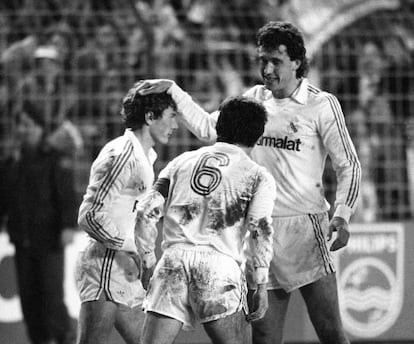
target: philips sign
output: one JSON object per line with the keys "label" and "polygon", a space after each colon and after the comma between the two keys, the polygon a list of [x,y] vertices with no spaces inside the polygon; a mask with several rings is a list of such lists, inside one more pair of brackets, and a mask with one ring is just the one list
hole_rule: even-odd
{"label": "philips sign", "polygon": [[389,330],[395,323],[400,314],[403,302],[404,282],[404,229],[402,224],[354,225],[351,229],[351,237],[347,247],[338,255],[338,285],[342,315],[345,328],[352,335],[363,338],[372,338],[377,337]]}

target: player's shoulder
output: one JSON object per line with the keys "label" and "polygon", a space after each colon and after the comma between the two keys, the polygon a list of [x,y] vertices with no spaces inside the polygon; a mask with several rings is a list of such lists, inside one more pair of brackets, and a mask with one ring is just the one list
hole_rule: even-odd
{"label": "player's shoulder", "polygon": [[254,174],[256,178],[259,181],[263,179],[269,179],[274,180],[273,176],[272,175],[267,168],[259,164],[255,161],[253,160],[249,157],[245,158],[247,159],[243,159],[243,165],[244,165],[247,170],[248,168],[250,174]]}
{"label": "player's shoulder", "polygon": [[269,179],[274,179],[271,174],[266,167],[265,167],[254,162],[256,166],[257,174],[260,176],[265,176],[267,178],[272,177]]}
{"label": "player's shoulder", "polygon": [[169,168],[172,169],[178,169],[185,166],[184,162],[190,162],[196,158],[194,157],[198,157],[199,155],[198,153],[199,149],[195,150],[192,150],[184,152],[180,154],[171,160],[168,164]]}
{"label": "player's shoulder", "polygon": [[206,145],[208,146],[203,146],[193,150],[187,151],[183,153],[176,157],[173,161],[176,165],[182,165],[183,162],[194,162],[194,163],[199,160],[199,159],[208,155],[208,156],[213,155],[217,153],[217,149],[214,149],[214,145]]}
{"label": "player's shoulder", "polygon": [[103,146],[96,159],[96,163],[103,160],[113,160],[117,159],[118,161],[121,156],[124,162],[132,159],[133,155],[133,146],[131,142],[124,136],[120,136],[108,142]]}
{"label": "player's shoulder", "polygon": [[105,144],[103,150],[110,150],[114,152],[114,154],[118,154],[117,155],[121,154],[127,149],[131,150],[133,145],[131,141],[124,135],[115,138]]}
{"label": "player's shoulder", "polygon": [[256,172],[256,186],[259,187],[264,188],[268,190],[268,192],[275,192],[276,188],[276,182],[274,178],[271,173],[267,170],[267,168],[260,165],[255,166]]}
{"label": "player's shoulder", "polygon": [[308,97],[308,103],[311,103],[315,105],[322,105],[331,106],[332,104],[337,102],[337,98],[331,93],[327,91],[323,90],[308,82],[306,85],[306,89]]}
{"label": "player's shoulder", "polygon": [[178,164],[183,161],[189,160],[190,159],[194,156],[196,155],[197,150],[192,150],[184,152],[177,156],[172,160],[172,162]]}
{"label": "player's shoulder", "polygon": [[263,85],[258,84],[252,87],[246,91],[244,92],[243,96],[253,98],[259,101],[264,101],[272,98],[272,94],[270,90],[269,90]]}

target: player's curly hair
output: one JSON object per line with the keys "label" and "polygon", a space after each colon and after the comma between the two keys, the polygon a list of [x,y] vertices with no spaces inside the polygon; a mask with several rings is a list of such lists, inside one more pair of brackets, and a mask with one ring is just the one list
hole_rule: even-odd
{"label": "player's curly hair", "polygon": [[309,64],[306,54],[306,50],[304,42],[303,35],[299,30],[299,29],[289,22],[277,21],[270,21],[261,28],[258,31],[256,35],[256,42],[258,47],[261,47],[265,50],[275,50],[281,45],[285,45],[287,49],[287,52],[291,60],[298,60],[302,63],[296,72],[297,79],[305,76],[308,70]]}
{"label": "player's curly hair", "polygon": [[145,114],[149,112],[153,112],[153,118],[156,119],[162,116],[163,111],[169,107],[170,107],[174,110],[178,110],[176,104],[170,95],[166,93],[157,93],[145,95],[141,95],[136,92],[136,83],[127,93],[123,100],[121,114],[122,121],[126,128],[129,128],[135,130],[142,128],[145,123]]}
{"label": "player's curly hair", "polygon": [[249,147],[253,147],[258,139],[263,134],[265,125],[267,121],[267,112],[263,105],[256,101],[255,99],[241,96],[236,97],[230,97],[223,101],[218,109],[220,113],[216,125],[217,141],[243,145]]}

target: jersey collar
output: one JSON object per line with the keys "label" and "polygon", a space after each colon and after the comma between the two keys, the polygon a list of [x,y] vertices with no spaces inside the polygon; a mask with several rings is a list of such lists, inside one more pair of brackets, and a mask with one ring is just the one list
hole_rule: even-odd
{"label": "jersey collar", "polygon": [[292,99],[301,104],[304,105],[307,103],[308,93],[307,89],[308,87],[308,83],[309,83],[307,78],[302,78],[299,85],[296,89],[291,96]]}
{"label": "jersey collar", "polygon": [[[126,129],[124,135],[132,142],[134,150],[134,154],[136,158],[139,158],[146,155],[140,142],[131,129]],[[153,165],[157,158],[157,154],[153,148],[150,148],[148,155],[148,159],[151,165]]]}

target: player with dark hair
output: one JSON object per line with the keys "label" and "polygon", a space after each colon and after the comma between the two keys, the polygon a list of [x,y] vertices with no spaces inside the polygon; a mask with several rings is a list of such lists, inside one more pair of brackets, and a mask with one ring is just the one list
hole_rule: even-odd
{"label": "player with dark hair", "polygon": [[[265,111],[263,107],[252,101],[252,99],[238,97],[240,98],[230,98],[222,103],[219,109],[220,115],[217,121],[216,127],[217,135],[217,142],[225,142],[233,144],[241,144],[247,147],[253,147],[263,132],[265,124],[267,120]],[[241,107],[245,111],[244,116],[240,113]]]}
{"label": "player with dark hair", "polygon": [[260,56],[260,52],[272,52],[282,45],[286,46],[286,52],[291,61],[298,60],[300,63],[296,70],[296,79],[301,78],[305,76],[308,70],[308,60],[306,56],[306,50],[301,32],[293,25],[287,22],[269,22],[258,30],[256,37],[257,41],[257,45],[259,48],[259,58]]}
{"label": "player with dark hair", "polygon": [[[251,342],[249,320],[261,319],[266,311],[267,305],[266,285],[269,265],[272,257],[272,237],[271,214],[276,193],[275,182],[268,172],[249,158],[248,154],[257,140],[262,135],[267,118],[265,108],[253,99],[237,97],[228,99],[221,105],[217,125],[218,140],[214,145],[184,153],[173,160],[162,170],[154,187],[138,204],[136,232],[138,250],[144,262],[153,250],[157,234],[156,223],[164,213],[162,248],[164,252],[155,269],[144,304],[146,315],[142,331],[142,343],[166,344],[173,343],[181,328],[188,329],[197,321],[201,322],[213,343],[240,344]],[[247,312],[247,289],[243,268],[245,261],[243,247],[248,230],[254,269],[253,276],[258,287],[254,297],[255,304],[251,313]]]}
{"label": "player with dark hair", "polygon": [[[252,160],[268,169],[278,183],[278,193],[273,212],[274,242],[274,257],[271,263],[268,287],[269,308],[264,318],[253,324],[253,340],[255,344],[268,343],[277,344],[282,342],[284,324],[291,292],[299,288],[304,299],[311,319],[321,343],[349,344],[344,332],[339,310],[335,269],[330,252],[345,247],[349,238],[348,223],[357,203],[359,192],[361,172],[360,164],[346,126],[341,107],[336,97],[313,86],[305,76],[307,66],[306,51],[302,34],[294,25],[284,22],[269,22],[257,32],[257,46],[260,70],[264,85],[257,85],[248,90],[245,95],[255,98],[265,106],[270,116],[263,135],[251,152]],[[217,114],[209,115],[192,101],[191,97],[170,80],[146,80],[139,84],[139,92],[143,94],[166,91],[172,95],[187,127],[202,140],[213,141],[217,136],[215,129]],[[332,219],[328,219],[329,205],[325,198],[322,179],[326,159],[329,154],[337,177],[337,187],[334,213]],[[338,234],[332,244],[328,247],[334,231]],[[251,280],[249,286],[253,292],[255,285]],[[247,278],[250,274],[248,265]]]}
{"label": "player with dark hair", "polygon": [[177,127],[176,116],[176,106],[170,95],[164,93],[143,96],[138,95],[134,86],[129,91],[124,99],[121,113],[122,119],[127,129],[123,135],[107,143],[102,149],[91,168],[89,184],[80,207],[78,220],[80,227],[90,235],[89,245],[79,256],[77,264],[77,284],[82,304],[79,319],[79,344],[106,343],[114,326],[127,343],[138,344],[143,317],[141,307],[145,292],[140,280],[141,268],[134,237],[135,215],[136,205],[143,193],[152,186],[154,179],[153,164],[156,158],[156,154],[152,147],[157,143],[167,143],[169,138]]}
{"label": "player with dark hair", "polygon": [[164,110],[170,107],[174,110],[176,110],[176,106],[170,95],[166,94],[154,94],[150,97],[141,97],[135,93],[135,89],[131,88],[128,92],[123,101],[123,110],[121,114],[122,121],[126,128],[132,129],[132,131],[140,129],[146,124],[146,114],[148,111],[152,112],[153,120],[162,117]]}

